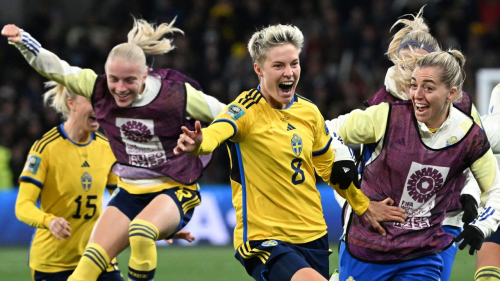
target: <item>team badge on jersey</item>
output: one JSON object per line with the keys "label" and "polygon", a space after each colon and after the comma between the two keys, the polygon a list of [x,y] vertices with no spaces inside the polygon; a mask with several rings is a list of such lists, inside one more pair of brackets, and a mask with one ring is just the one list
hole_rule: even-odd
{"label": "team badge on jersey", "polygon": [[81,183],[84,190],[87,191],[91,188],[92,182],[92,177],[88,172],[84,172],[84,173],[81,177]]}
{"label": "team badge on jersey", "polygon": [[296,134],[294,134],[291,140],[291,143],[292,149],[294,153],[297,157],[301,155],[303,145],[302,143],[302,139]]}
{"label": "team badge on jersey", "polygon": [[456,136],[452,136],[451,138],[446,141],[446,146],[450,146],[458,142],[458,140]]}
{"label": "team badge on jersey", "polygon": [[268,241],[264,241],[262,244],[262,246],[267,247],[277,246],[278,244],[278,242],[274,240],[266,240]]}
{"label": "team badge on jersey", "polygon": [[235,121],[237,120],[245,114],[245,112],[242,108],[237,105],[233,104],[234,105],[230,105],[226,113],[231,116],[231,118]]}
{"label": "team badge on jersey", "polygon": [[35,155],[30,155],[28,158],[27,163],[25,169],[26,170],[30,172],[34,175],[36,175],[39,168],[41,162],[41,158]]}

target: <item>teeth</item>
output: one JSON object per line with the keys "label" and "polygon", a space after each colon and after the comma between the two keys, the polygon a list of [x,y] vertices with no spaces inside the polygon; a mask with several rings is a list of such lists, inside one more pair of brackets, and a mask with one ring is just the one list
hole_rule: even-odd
{"label": "teeth", "polygon": [[284,85],[289,86],[293,84],[293,82],[291,81],[289,82],[283,82],[280,84]]}
{"label": "teeth", "polygon": [[422,104],[417,104],[415,105],[419,108],[424,108],[428,107],[428,105]]}

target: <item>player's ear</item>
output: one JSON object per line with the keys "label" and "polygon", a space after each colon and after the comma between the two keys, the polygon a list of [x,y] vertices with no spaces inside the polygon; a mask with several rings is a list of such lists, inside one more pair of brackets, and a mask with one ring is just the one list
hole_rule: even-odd
{"label": "player's ear", "polygon": [[74,100],[68,97],[66,100],[66,103],[68,107],[71,110],[69,111],[74,110],[75,107]]}
{"label": "player's ear", "polygon": [[261,78],[262,76],[262,70],[258,63],[254,63],[254,70],[258,77]]}

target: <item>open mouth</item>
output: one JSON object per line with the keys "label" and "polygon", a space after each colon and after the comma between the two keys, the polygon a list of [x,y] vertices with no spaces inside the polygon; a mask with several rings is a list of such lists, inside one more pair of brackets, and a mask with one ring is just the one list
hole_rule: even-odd
{"label": "open mouth", "polygon": [[425,112],[429,107],[429,105],[424,104],[420,104],[416,103],[416,108],[418,112]]}
{"label": "open mouth", "polygon": [[293,81],[289,81],[287,82],[283,82],[278,85],[281,90],[288,91],[292,88],[293,84]]}
{"label": "open mouth", "polygon": [[93,115],[91,116],[89,116],[88,119],[89,120],[91,124],[98,124],[96,117]]}

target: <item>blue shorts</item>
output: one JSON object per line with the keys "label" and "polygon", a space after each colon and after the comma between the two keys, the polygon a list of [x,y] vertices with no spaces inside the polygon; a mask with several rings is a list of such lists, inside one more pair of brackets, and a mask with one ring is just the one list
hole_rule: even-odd
{"label": "blue shorts", "polygon": [[[451,275],[453,264],[457,251],[458,251],[457,242],[454,242],[452,245],[442,252],[439,253],[443,261],[443,270],[441,274],[441,281],[448,281]],[[452,235],[456,238],[461,231],[461,227],[448,226],[442,226],[443,230],[447,233]]]}
{"label": "blue shorts", "polygon": [[[66,281],[73,272],[75,270],[70,270],[57,272],[53,273],[47,273],[34,270],[34,280],[37,281]],[[124,280],[119,270],[114,270],[116,271],[105,272],[101,273],[102,274],[98,277],[97,281],[122,281]]]}
{"label": "blue shorts", "polygon": [[344,245],[341,245],[339,256],[339,280],[347,280],[366,281],[381,280],[404,281],[419,281],[423,280],[430,281],[439,281],[443,265],[442,257],[437,254],[433,254],[410,260],[398,263],[386,264],[377,264],[360,261],[351,256],[345,248],[345,242],[340,242]]}
{"label": "blue shorts", "polygon": [[500,244],[500,228],[498,228],[492,235],[484,240],[484,242],[492,242],[498,244]]}
{"label": "blue shorts", "polygon": [[316,240],[302,244],[293,244],[277,240],[259,240],[249,241],[241,246],[236,250],[235,257],[245,268],[248,274],[258,281],[271,281],[284,280],[289,281],[296,272],[303,268],[312,268],[328,280],[329,274],[329,256],[331,252],[328,245],[328,234]]}
{"label": "blue shorts", "polygon": [[201,204],[201,197],[198,191],[194,191],[187,189],[176,187],[174,188],[166,189],[158,192],[143,194],[131,194],[122,188],[117,188],[114,193],[112,198],[108,204],[108,206],[113,206],[119,209],[123,213],[132,221],[155,197],[161,194],[165,194],[172,198],[177,206],[181,217],[179,226],[173,234],[165,239],[170,239],[173,235],[186,226],[191,219],[194,212],[195,207]]}

